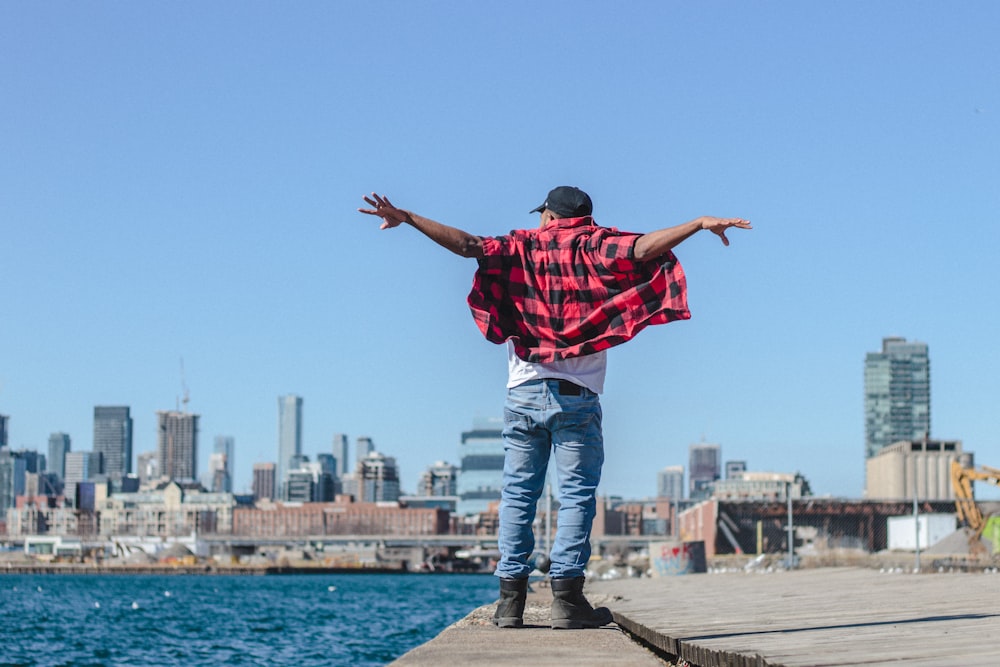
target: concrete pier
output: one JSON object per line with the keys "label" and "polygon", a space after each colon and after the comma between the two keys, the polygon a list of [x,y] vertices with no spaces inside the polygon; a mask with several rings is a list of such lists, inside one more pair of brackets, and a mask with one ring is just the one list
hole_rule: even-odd
{"label": "concrete pier", "polygon": [[592,602],[610,607],[618,625],[595,630],[559,631],[548,629],[548,591],[539,587],[530,599],[525,630],[498,630],[489,622],[492,606],[480,608],[430,642],[411,651],[392,664],[405,667],[448,664],[531,665],[643,665],[686,664],[701,667],[802,667],[819,665],[1000,666],[1000,573],[908,573],[855,568],[828,568],[787,572],[699,574],[653,579],[630,579],[589,582],[585,591]]}

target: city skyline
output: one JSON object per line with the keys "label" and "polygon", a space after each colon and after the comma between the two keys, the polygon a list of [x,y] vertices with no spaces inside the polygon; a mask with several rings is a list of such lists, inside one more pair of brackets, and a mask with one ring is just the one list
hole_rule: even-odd
{"label": "city skyline", "polygon": [[[686,462],[688,445],[707,440],[757,470],[801,470],[817,494],[859,497],[864,487],[863,357],[888,335],[927,342],[934,355],[933,437],[960,441],[982,464],[1000,466],[1000,358],[989,354],[1000,319],[990,266],[999,246],[1000,89],[995,83],[997,2],[838,5],[778,0],[772,3],[547,3],[510,6],[303,2],[293,6],[159,5],[7,3],[0,6],[0,87],[17,103],[0,106],[0,138],[10,159],[0,162],[0,218],[5,222],[0,261],[0,414],[9,415],[10,446],[43,451],[51,433],[70,434],[74,450],[91,450],[94,405],[131,406],[134,453],[156,449],[156,412],[177,405],[200,415],[200,434],[235,437],[237,488],[244,488],[254,462],[276,460],[275,397],[292,393],[306,398],[303,453],[329,452],[333,433],[369,436],[397,461],[409,491],[429,462],[458,460],[457,436],[475,419],[501,416],[506,376],[505,348],[484,342],[465,304],[476,263],[441,251],[407,226],[384,231],[356,209],[373,189],[387,194],[394,204],[477,234],[496,235],[538,223],[529,213],[555,185],[578,185],[593,197],[597,223],[643,233],[705,215],[747,217],[755,227],[724,246],[711,234],[698,234],[676,249],[686,275],[692,320],[647,329],[629,344],[610,350],[603,409],[607,452],[600,492],[653,494],[656,469]],[[550,94],[555,76],[576,95]],[[361,29],[379,14],[378,39]],[[198,466],[205,471],[209,447],[201,447]]]}

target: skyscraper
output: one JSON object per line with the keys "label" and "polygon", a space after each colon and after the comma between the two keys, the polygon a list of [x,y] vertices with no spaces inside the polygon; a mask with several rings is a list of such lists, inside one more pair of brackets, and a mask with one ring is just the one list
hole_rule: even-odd
{"label": "skyscraper", "polygon": [[350,467],[348,455],[348,435],[339,433],[333,436],[332,450],[336,463],[336,467],[334,471],[335,476],[340,477],[347,475],[350,471]]}
{"label": "skyscraper", "polygon": [[689,450],[689,496],[691,500],[707,498],[710,494],[712,484],[721,477],[721,449],[719,444],[699,443],[690,445]]}
{"label": "skyscraper", "polygon": [[437,461],[422,474],[417,495],[428,496],[457,496],[457,483],[459,476],[459,468],[444,461]]}
{"label": "skyscraper", "polygon": [[882,352],[870,352],[866,354],[864,379],[865,389],[865,458],[870,458],[886,447],[896,442],[906,440],[915,441],[930,437],[931,424],[930,407],[930,364],[927,344],[915,341],[909,342],[900,337],[885,337],[882,342]]}
{"label": "skyscraper", "polygon": [[275,480],[276,472],[276,465],[273,463],[255,463],[253,466],[253,476],[252,489],[255,500],[273,500],[276,496],[276,484]]}
{"label": "skyscraper", "polygon": [[69,434],[61,433],[52,433],[49,438],[47,468],[49,472],[56,474],[59,480],[65,479],[65,455],[71,451],[71,440]]}
{"label": "skyscraper", "polygon": [[0,448],[9,446],[8,426],[9,422],[9,416],[0,414]]}
{"label": "skyscraper", "polygon": [[100,474],[102,463],[102,456],[101,452],[84,451],[66,452],[65,459],[65,475],[64,494],[68,502],[76,506],[77,487],[80,483],[85,482]]}
{"label": "skyscraper", "polygon": [[502,422],[497,419],[476,419],[472,431],[462,432],[459,458],[461,471],[457,484],[457,491],[460,498],[458,505],[458,513],[464,515],[477,513],[485,511],[491,501],[496,501],[500,499],[503,478],[504,450],[502,435]]}
{"label": "skyscraper", "polygon": [[303,398],[292,394],[278,397],[278,458],[276,472],[276,483],[279,489],[285,481],[288,471],[294,465],[293,459],[302,455],[302,414]]}
{"label": "skyscraper", "polygon": [[683,500],[685,496],[684,491],[684,466],[667,466],[657,473],[657,497],[668,497],[674,500]]}
{"label": "skyscraper", "polygon": [[24,493],[26,470],[25,460],[13,453],[6,447],[0,447],[0,515],[6,519],[7,510],[15,506],[16,497]]}
{"label": "skyscraper", "polygon": [[363,502],[378,502],[398,500],[400,494],[399,473],[395,458],[386,456],[374,450],[358,466],[359,491]]}
{"label": "skyscraper", "polygon": [[232,484],[234,464],[233,460],[235,439],[230,436],[216,436],[214,442],[214,449],[210,461],[211,474],[212,478],[210,488],[213,492],[232,492]]}
{"label": "skyscraper", "polygon": [[356,461],[355,468],[357,469],[370,453],[376,451],[372,438],[367,436],[359,436],[356,441]]}
{"label": "skyscraper", "polygon": [[94,432],[93,451],[102,454],[102,471],[92,471],[92,474],[104,473],[108,478],[118,480],[132,472],[132,436],[133,422],[130,416],[130,408],[126,406],[95,406],[94,411]]}
{"label": "skyscraper", "polygon": [[158,424],[157,454],[160,476],[173,480],[193,480],[197,478],[197,436],[199,415],[174,411],[157,411]]}

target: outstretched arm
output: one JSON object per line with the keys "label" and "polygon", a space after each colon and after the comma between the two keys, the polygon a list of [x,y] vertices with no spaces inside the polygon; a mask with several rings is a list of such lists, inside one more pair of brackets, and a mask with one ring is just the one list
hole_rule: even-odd
{"label": "outstretched arm", "polygon": [[729,241],[725,234],[726,230],[732,227],[743,229],[752,229],[749,221],[737,218],[720,218],[708,216],[703,216],[683,224],[645,234],[638,239],[634,248],[635,259],[641,261],[651,259],[662,255],[699,231],[708,230],[718,235],[721,239],[724,245],[729,246]]}
{"label": "outstretched arm", "polygon": [[482,238],[418,215],[406,210],[400,209],[391,204],[387,197],[373,193],[363,199],[372,209],[358,208],[359,212],[380,217],[383,219],[380,229],[389,229],[404,223],[410,224],[436,243],[456,254],[464,257],[479,258],[483,257]]}

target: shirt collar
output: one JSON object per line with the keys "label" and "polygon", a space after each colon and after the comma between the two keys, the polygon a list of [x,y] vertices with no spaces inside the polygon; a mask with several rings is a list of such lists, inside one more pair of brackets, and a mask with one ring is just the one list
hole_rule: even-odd
{"label": "shirt collar", "polygon": [[565,229],[596,224],[592,216],[582,216],[584,217],[554,219],[549,222],[546,226],[542,228],[543,230],[556,229],[556,228]]}

